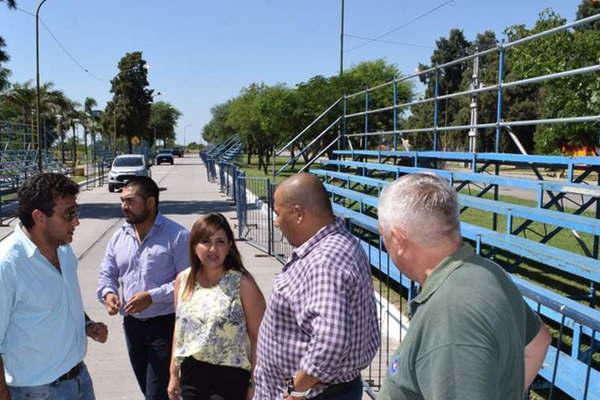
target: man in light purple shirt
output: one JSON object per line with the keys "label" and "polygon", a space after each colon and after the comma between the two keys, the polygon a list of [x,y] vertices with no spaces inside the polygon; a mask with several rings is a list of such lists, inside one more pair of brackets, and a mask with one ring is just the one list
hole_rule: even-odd
{"label": "man in light purple shirt", "polygon": [[121,196],[121,206],[127,222],[114,234],[109,243],[101,267],[98,290],[98,298],[105,306],[110,316],[120,312],[124,317],[124,328],[130,360],[139,385],[147,400],[168,400],[167,390],[172,339],[174,325],[173,284],[177,274],[189,266],[189,230],[158,213],[159,188],[150,177],[134,177],[124,186]]}

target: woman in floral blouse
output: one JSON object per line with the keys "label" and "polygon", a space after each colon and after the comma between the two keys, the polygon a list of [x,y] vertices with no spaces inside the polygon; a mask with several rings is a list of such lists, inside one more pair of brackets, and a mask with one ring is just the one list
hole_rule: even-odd
{"label": "woman in floral blouse", "polygon": [[168,395],[171,400],[208,399],[212,396],[219,396],[226,400],[243,400],[252,397],[251,377],[255,362],[256,338],[265,307],[265,300],[255,281],[243,265],[229,224],[222,214],[212,213],[198,219],[193,225],[190,236],[190,249],[191,267],[181,272],[177,277],[174,290],[176,315]]}

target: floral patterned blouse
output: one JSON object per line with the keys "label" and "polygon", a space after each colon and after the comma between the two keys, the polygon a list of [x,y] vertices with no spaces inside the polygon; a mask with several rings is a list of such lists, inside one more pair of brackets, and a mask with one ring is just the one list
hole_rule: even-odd
{"label": "floral patterned blouse", "polygon": [[180,364],[184,358],[191,356],[200,361],[217,365],[241,368],[250,371],[250,342],[247,331],[245,316],[240,296],[240,283],[242,275],[239,271],[230,270],[226,272],[217,285],[206,289],[196,282],[192,293],[187,300],[183,300],[183,293],[191,268],[181,272],[176,314],[175,337],[175,346],[174,355],[176,363]]}

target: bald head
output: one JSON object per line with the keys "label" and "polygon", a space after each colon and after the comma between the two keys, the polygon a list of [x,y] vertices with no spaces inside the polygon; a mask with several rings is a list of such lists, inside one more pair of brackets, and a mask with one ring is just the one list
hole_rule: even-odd
{"label": "bald head", "polygon": [[305,210],[305,212],[314,216],[324,218],[333,218],[333,213],[330,201],[326,191],[322,183],[316,176],[306,173],[300,173],[289,178],[278,185],[277,192],[283,205],[290,206],[298,206]]}

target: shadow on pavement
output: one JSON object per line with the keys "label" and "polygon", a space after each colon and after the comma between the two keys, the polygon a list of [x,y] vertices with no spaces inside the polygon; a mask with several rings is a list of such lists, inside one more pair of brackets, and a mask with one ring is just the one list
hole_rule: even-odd
{"label": "shadow on pavement", "polygon": [[[229,201],[172,201],[161,201],[159,207],[161,213],[168,215],[198,215],[213,212],[227,212],[233,210],[234,204]],[[110,219],[123,217],[119,204],[101,203],[87,203],[81,205],[80,212],[80,218],[101,219]]]}
{"label": "shadow on pavement", "polygon": [[233,202],[229,201],[218,201],[161,201],[159,207],[162,214],[178,215],[203,214],[213,212],[225,212],[233,210],[234,206]]}

